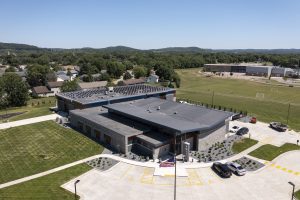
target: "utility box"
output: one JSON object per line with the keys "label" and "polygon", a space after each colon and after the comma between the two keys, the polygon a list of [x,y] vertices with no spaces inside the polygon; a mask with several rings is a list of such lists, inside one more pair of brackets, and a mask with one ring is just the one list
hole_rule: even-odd
{"label": "utility box", "polygon": [[190,147],[190,143],[186,142],[184,142],[183,145],[183,151],[182,152],[184,157],[184,161],[187,162],[189,161]]}

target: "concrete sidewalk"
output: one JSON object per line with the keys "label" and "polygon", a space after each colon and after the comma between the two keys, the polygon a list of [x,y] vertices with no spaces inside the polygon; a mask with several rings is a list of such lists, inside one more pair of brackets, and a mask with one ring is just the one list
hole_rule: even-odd
{"label": "concrete sidewalk", "polygon": [[71,167],[79,164],[84,163],[90,160],[100,157],[102,155],[98,154],[100,155],[95,155],[78,161],[61,166],[50,170],[33,175],[29,176],[19,179],[9,182],[5,183],[0,185],[0,189],[4,188],[21,183],[34,179],[51,174],[52,173],[60,171]]}
{"label": "concrete sidewalk", "polygon": [[0,124],[0,130],[3,129],[25,125],[41,122],[51,120],[55,120],[55,119],[60,116],[57,114],[52,114],[48,115],[37,117],[21,120],[11,122],[3,123]]}

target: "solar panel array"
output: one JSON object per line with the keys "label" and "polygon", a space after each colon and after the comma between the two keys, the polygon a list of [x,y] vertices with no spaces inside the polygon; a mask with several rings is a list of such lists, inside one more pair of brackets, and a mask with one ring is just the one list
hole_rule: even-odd
{"label": "solar panel array", "polygon": [[130,96],[142,94],[148,94],[170,90],[170,88],[168,88],[160,86],[154,86],[143,84],[138,84],[134,85],[122,86],[117,86],[113,88],[113,91],[107,91],[109,90],[105,87],[100,87],[96,89],[83,90],[79,91],[72,92],[60,93],[58,96],[82,102],[88,102],[95,101],[103,99],[110,99],[116,97],[126,96]]}

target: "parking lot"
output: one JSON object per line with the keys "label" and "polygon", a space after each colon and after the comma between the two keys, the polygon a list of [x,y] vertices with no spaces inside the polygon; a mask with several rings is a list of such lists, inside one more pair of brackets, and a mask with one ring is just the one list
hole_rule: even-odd
{"label": "parking lot", "polygon": [[[300,184],[300,162],[295,162],[300,160],[300,151],[293,151],[282,155],[272,162],[265,163],[266,167],[259,171],[255,172],[248,172],[245,176],[239,177],[235,175],[228,179],[222,179],[209,168],[187,169],[188,177],[177,177],[177,199],[203,199],[210,200],[226,199],[241,200],[245,199],[262,200],[278,200],[289,199],[291,194],[291,186],[287,183],[292,180],[298,187]],[[154,168],[148,168],[126,164],[121,162],[109,170],[103,172],[96,170],[92,170],[66,183],[63,187],[74,193],[74,181],[80,178],[81,182],[77,186],[77,190],[82,199],[105,199],[109,200],[126,198],[127,199],[141,199],[145,200],[160,199],[173,199],[174,180],[174,176],[153,176]]]}

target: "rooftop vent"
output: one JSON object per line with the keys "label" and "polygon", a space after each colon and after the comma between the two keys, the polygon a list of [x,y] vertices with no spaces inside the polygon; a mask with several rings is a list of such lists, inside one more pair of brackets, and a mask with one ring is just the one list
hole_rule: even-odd
{"label": "rooftop vent", "polygon": [[160,106],[159,107],[158,105],[157,110],[160,110]]}
{"label": "rooftop vent", "polygon": [[175,111],[174,114],[177,114],[177,111]]}

